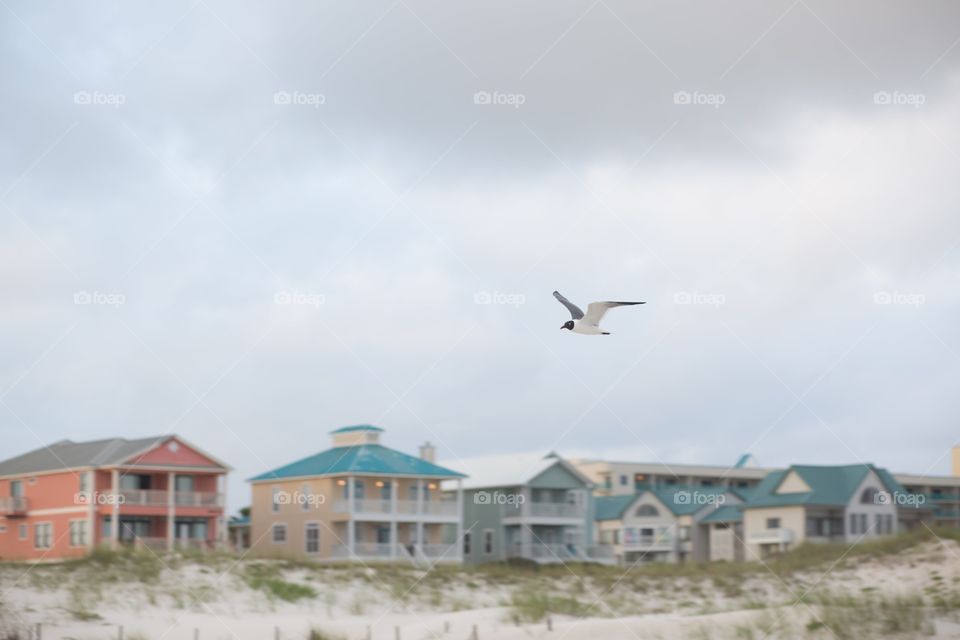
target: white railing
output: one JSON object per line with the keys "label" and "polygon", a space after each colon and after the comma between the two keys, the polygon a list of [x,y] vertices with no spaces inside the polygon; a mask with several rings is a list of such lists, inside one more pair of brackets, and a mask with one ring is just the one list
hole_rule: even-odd
{"label": "white railing", "polygon": [[223,494],[215,492],[176,491],[174,495],[175,505],[180,506],[213,507],[223,506]]}
{"label": "white railing", "polygon": [[349,559],[354,557],[363,558],[370,558],[387,559],[394,557],[405,559],[409,557],[405,549],[403,549],[398,545],[394,545],[387,543],[355,543],[352,552],[347,544],[338,544],[333,546],[332,555],[335,558]]}
{"label": "white railing", "polygon": [[565,561],[575,559],[575,555],[567,545],[561,544],[548,544],[536,543],[530,545],[530,551],[529,556],[524,556],[522,545],[516,544],[511,548],[510,555],[514,557],[528,557],[536,560],[553,561]]}
{"label": "white railing", "polygon": [[534,517],[576,518],[583,518],[586,514],[585,508],[576,504],[564,503],[531,502],[527,506],[527,515]]}
{"label": "white railing", "polygon": [[0,497],[0,513],[23,513],[27,511],[28,507],[28,498],[21,496],[11,496],[7,497]]}
{"label": "white railing", "polygon": [[759,543],[787,543],[792,542],[794,538],[793,531],[789,529],[779,528],[777,529],[768,529],[752,533],[748,538],[750,542]]}
{"label": "white railing", "polygon": [[163,506],[168,505],[168,491],[157,490],[119,489],[118,494],[121,499],[121,504],[141,506]]}
{"label": "white railing", "polygon": [[[425,501],[421,504],[414,500],[396,500],[396,515],[417,515],[458,517],[457,502],[435,500]],[[390,515],[394,514],[390,500],[372,499],[355,499],[352,514],[377,514]],[[333,504],[332,509],[334,513],[351,513],[349,501],[345,500],[338,500]]]}

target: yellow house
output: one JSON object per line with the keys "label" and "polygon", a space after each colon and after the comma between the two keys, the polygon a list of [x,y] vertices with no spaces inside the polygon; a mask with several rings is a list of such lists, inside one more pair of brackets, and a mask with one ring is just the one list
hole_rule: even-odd
{"label": "yellow house", "polygon": [[[383,429],[369,425],[355,425],[332,431],[334,447],[250,479],[252,491],[250,546],[253,556],[292,557],[322,561],[397,561],[428,565],[440,562],[462,562],[462,489],[444,495],[439,485],[443,480],[460,481],[465,475],[433,464],[433,448],[428,444],[421,448],[421,457],[415,457],[383,446],[378,442]],[[444,529],[454,529],[457,534],[453,544],[444,542]]]}

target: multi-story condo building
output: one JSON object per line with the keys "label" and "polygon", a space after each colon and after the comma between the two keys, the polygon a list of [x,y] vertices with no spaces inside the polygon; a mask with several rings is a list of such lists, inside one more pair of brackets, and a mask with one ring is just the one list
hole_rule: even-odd
{"label": "multi-story condo building", "polygon": [[635,462],[582,459],[571,460],[572,464],[594,484],[596,494],[601,496],[626,495],[648,490],[667,489],[675,487],[690,488],[701,487],[746,489],[757,485],[772,469],[754,467],[752,455],[744,454],[733,466],[677,464],[661,462]]}
{"label": "multi-story condo building", "polygon": [[719,508],[742,504],[742,497],[737,491],[720,487],[698,487],[694,488],[667,488],[643,491],[638,494],[630,494],[597,497],[595,517],[598,541],[603,544],[612,546],[614,556],[619,564],[629,565],[648,562],[664,562],[705,561],[710,559],[709,528],[701,523]]}
{"label": "multi-story condo building", "polygon": [[64,440],[0,462],[0,559],[43,560],[82,556],[101,543],[117,549],[120,545],[145,546],[160,550],[186,546],[205,550],[225,541],[224,504],[228,466],[174,434],[133,440],[118,438],[78,443]]}
{"label": "multi-story condo building", "polygon": [[465,530],[463,537],[464,560],[470,563],[502,561],[514,558],[528,559],[540,563],[579,561],[613,562],[610,548],[593,544],[593,484],[571,464],[554,454],[545,456],[520,454],[458,460],[456,464],[471,476],[463,483],[464,501],[463,519]]}
{"label": "multi-story condo building", "polygon": [[[422,446],[419,458],[382,446],[379,441],[383,429],[369,425],[342,427],[332,432],[333,447],[324,451],[251,478],[252,494],[250,529],[250,553],[261,556],[292,557],[322,561],[397,561],[424,564],[461,561],[460,535],[463,492],[456,490],[445,496],[439,484],[447,479],[457,485],[465,475],[433,463],[433,446]],[[445,527],[456,531],[454,540],[444,541]]]}

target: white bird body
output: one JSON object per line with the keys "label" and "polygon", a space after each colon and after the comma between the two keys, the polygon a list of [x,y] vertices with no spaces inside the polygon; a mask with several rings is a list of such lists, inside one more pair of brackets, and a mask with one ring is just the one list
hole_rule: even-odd
{"label": "white bird body", "polygon": [[557,291],[552,294],[566,307],[571,314],[572,319],[564,324],[561,328],[585,335],[611,335],[599,327],[600,322],[608,310],[615,307],[643,304],[646,302],[635,302],[607,301],[593,302],[588,305],[586,314]]}

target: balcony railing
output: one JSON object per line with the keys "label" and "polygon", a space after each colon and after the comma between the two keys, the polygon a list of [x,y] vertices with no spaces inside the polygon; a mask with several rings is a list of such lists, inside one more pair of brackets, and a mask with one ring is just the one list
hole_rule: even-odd
{"label": "balcony railing", "polygon": [[531,502],[526,504],[504,505],[503,516],[507,518],[519,518],[526,517],[547,518],[580,519],[586,517],[586,510],[584,506],[563,502]]}
{"label": "balcony railing", "polygon": [[624,540],[623,547],[628,550],[664,548],[671,548],[674,544],[674,538],[670,535],[642,535],[637,538],[629,540]]}
{"label": "balcony railing", "polygon": [[750,534],[749,541],[755,543],[787,543],[792,542],[794,538],[793,531],[789,529],[780,528],[778,529],[768,529]]}
{"label": "balcony railing", "polygon": [[352,551],[347,544],[337,544],[332,547],[332,555],[334,558],[349,559],[354,557],[368,559],[389,559],[394,557],[407,560],[410,558],[409,553],[400,545],[395,545],[388,543],[354,543]]}
{"label": "balcony railing", "polygon": [[[396,515],[416,515],[457,517],[458,513],[457,503],[452,501],[428,500],[419,505],[416,500],[397,500]],[[391,501],[380,499],[355,499],[352,513],[356,514],[379,515],[389,515],[393,514]],[[338,513],[351,513],[349,502],[345,500],[339,500],[333,504],[333,512]]]}
{"label": "balcony railing", "polygon": [[9,497],[0,497],[0,514],[9,515],[25,514],[28,509],[28,500],[26,497],[18,496],[11,496]]}
{"label": "balcony railing", "polygon": [[[122,489],[118,492],[122,499],[121,504],[139,506],[169,506],[170,493],[162,490],[140,490]],[[223,505],[223,494],[214,492],[200,492],[176,491],[173,496],[175,506],[192,507],[218,507]]]}

